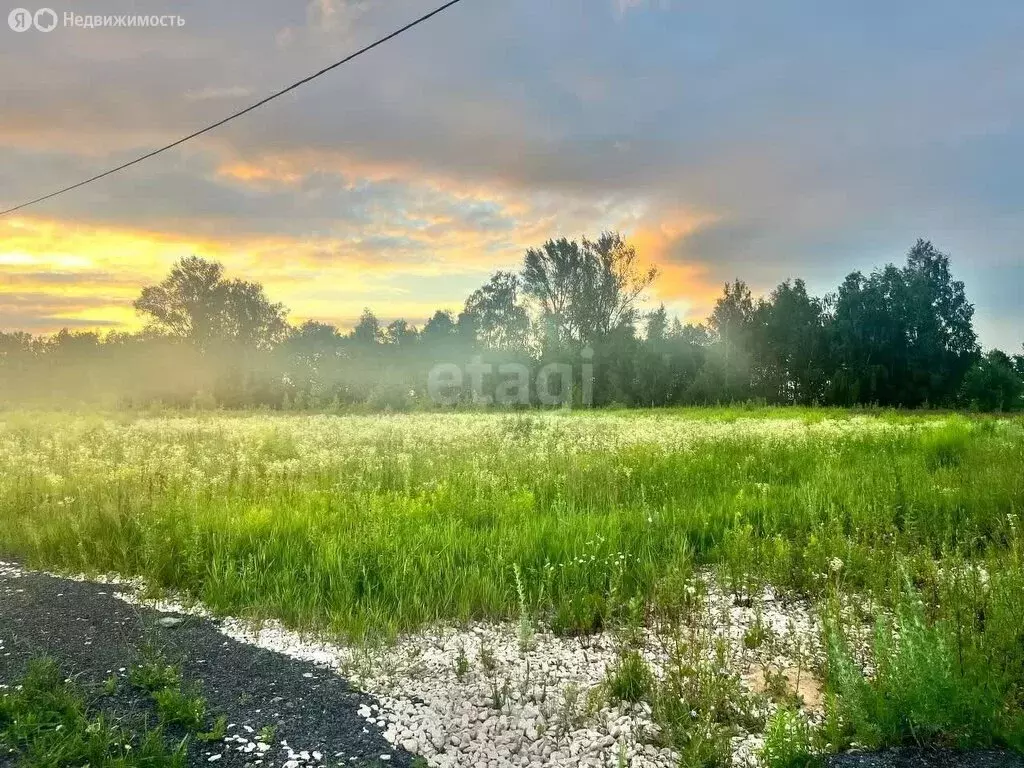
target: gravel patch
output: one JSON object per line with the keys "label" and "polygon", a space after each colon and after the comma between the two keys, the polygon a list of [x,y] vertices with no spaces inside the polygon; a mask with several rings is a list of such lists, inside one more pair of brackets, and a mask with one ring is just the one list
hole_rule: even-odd
{"label": "gravel patch", "polygon": [[[367,723],[383,730],[384,738],[397,747],[423,756],[432,767],[483,766],[490,768],[536,765],[565,766],[618,766],[621,760],[637,768],[666,768],[677,766],[680,758],[672,749],[657,746],[657,730],[648,705],[610,704],[599,693],[609,671],[620,659],[621,639],[609,632],[572,639],[534,630],[525,641],[520,623],[443,626],[399,638],[395,643],[379,648],[356,648],[301,635],[273,622],[254,623],[230,618],[219,621],[220,630],[233,639],[336,670],[377,700],[357,710]],[[738,675],[741,687],[753,696],[764,718],[776,707],[762,692],[766,672],[802,678],[801,691],[810,706],[818,701],[814,670],[821,665],[820,626],[807,602],[783,600],[770,589],[741,604],[719,589],[705,584],[697,613],[689,619],[708,634],[681,638],[706,648],[709,662],[717,644],[727,649],[727,673]],[[639,642],[643,655],[657,677],[664,672],[672,650],[663,633],[647,629]],[[734,763],[755,765],[762,742],[760,734],[742,732],[732,740]],[[170,601],[151,601],[146,604],[168,612],[204,611]],[[808,719],[816,719],[820,712],[808,705]],[[756,647],[748,647],[751,636],[760,638]],[[122,599],[137,600],[126,592]]]}
{"label": "gravel patch", "polygon": [[[28,656],[25,646],[49,653],[100,680],[111,670],[129,666],[140,641],[154,637],[179,655],[186,678],[201,679],[212,708],[229,714],[232,726],[223,746],[192,751],[193,765],[299,766],[333,764],[408,765],[415,754],[437,768],[536,766],[630,766],[634,768],[668,768],[678,765],[679,755],[659,743],[648,704],[610,704],[601,689],[619,658],[623,638],[611,632],[576,638],[562,637],[517,623],[433,627],[382,647],[359,648],[295,633],[274,622],[255,623],[235,618],[212,619],[202,606],[140,599],[140,581],[60,579],[0,563],[0,682],[10,681]],[[724,664],[721,673],[735,676],[754,709],[767,719],[777,706],[765,692],[768,679],[782,680],[803,698],[803,712],[812,723],[822,716],[818,676],[823,660],[818,617],[808,602],[788,599],[769,589],[740,602],[707,575],[695,588],[694,610],[686,622],[693,632],[676,640],[703,649],[706,660]],[[831,768],[1024,768],[1021,756],[1004,753],[904,749],[830,756],[824,761]],[[665,628],[654,628],[631,638],[658,677],[671,662],[674,643]],[[756,766],[763,741],[759,732],[740,732],[731,742],[734,766]],[[274,744],[260,743],[256,732],[271,720],[279,731]]]}

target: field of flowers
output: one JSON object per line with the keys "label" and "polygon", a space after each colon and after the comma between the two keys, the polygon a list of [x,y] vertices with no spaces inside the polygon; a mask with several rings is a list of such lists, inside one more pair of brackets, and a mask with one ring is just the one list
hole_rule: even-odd
{"label": "field of flowers", "polygon": [[[852,742],[883,744],[913,740],[962,745],[1024,746],[1024,544],[1018,519],[1024,504],[1024,419],[811,410],[711,409],[653,412],[415,414],[366,416],[197,414],[152,416],[9,413],[0,417],[0,556],[49,570],[141,576],[152,589],[173,591],[223,614],[280,620],[288,628],[323,631],[348,640],[387,639],[440,623],[519,622],[565,638],[621,628],[678,627],[692,609],[694,577],[708,572],[737,605],[747,605],[767,587],[814,605],[821,619],[827,707],[820,737],[833,748]],[[774,726],[800,741],[802,730],[782,721]],[[869,658],[857,658],[855,638],[866,638]]]}

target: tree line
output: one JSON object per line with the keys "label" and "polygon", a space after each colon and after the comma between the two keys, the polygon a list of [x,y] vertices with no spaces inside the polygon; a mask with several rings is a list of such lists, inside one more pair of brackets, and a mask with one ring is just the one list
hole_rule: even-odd
{"label": "tree line", "polygon": [[[748,402],[775,404],[905,407],[956,407],[1003,411],[1024,408],[1024,356],[993,350],[982,355],[973,326],[973,309],[961,282],[952,278],[949,256],[922,239],[910,249],[903,264],[850,274],[836,290],[821,298],[809,294],[803,279],[787,280],[760,298],[740,279],[727,283],[705,323],[683,324],[663,307],[644,312],[645,295],[658,278],[657,270],[642,268],[636,249],[617,233],[604,233],[595,240],[556,239],[526,253],[519,272],[499,271],[467,298],[460,312],[439,309],[419,328],[400,318],[384,325],[368,308],[349,332],[315,320],[291,326],[284,305],[270,301],[260,283],[228,278],[221,264],[193,256],[179,260],[160,283],[144,288],[133,306],[147,321],[139,333],[62,332],[38,338],[24,332],[0,333],[0,399],[9,404],[60,402],[142,407],[159,403],[181,406],[335,409],[429,407],[428,376],[438,363],[491,364],[490,385],[500,383],[502,362],[535,368],[554,362],[591,365],[593,405],[654,406]],[[475,402],[467,387],[454,406]]]}

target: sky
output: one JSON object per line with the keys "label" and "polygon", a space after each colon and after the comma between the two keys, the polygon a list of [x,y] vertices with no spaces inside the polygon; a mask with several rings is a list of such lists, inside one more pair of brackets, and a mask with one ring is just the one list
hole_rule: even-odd
{"label": "sky", "polygon": [[[826,3],[810,0],[465,0],[439,17],[255,112],[135,167],[0,220],[0,330],[135,329],[142,323],[130,305],[143,286],[159,281],[175,260],[193,254],[223,262],[229,275],[262,282],[271,298],[288,305],[292,322],[315,319],[350,327],[366,306],[385,320],[403,317],[419,325],[437,308],[455,309],[497,269],[517,269],[526,250],[556,236],[581,237],[619,229],[661,273],[647,299],[692,322],[703,321],[725,281],[741,277],[760,295],[788,278],[802,277],[820,296],[852,272],[900,261],[919,236],[947,252],[976,309],[975,325],[983,345],[1019,352],[1024,335],[1024,4],[1017,0]],[[51,32],[0,30],[0,208],[9,207],[92,175],[211,123],[431,10],[441,0],[90,0],[49,7],[62,15],[178,14],[185,24],[166,28],[87,28],[59,25]]]}

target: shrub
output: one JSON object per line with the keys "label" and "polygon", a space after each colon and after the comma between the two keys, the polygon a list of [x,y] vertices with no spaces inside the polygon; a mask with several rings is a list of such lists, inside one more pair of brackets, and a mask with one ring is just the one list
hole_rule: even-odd
{"label": "shrub", "polygon": [[813,753],[813,734],[807,721],[800,713],[791,709],[781,708],[769,719],[764,734],[764,745],[760,753],[764,765],[768,768],[805,768],[817,761]]}
{"label": "shrub", "polygon": [[608,680],[609,694],[614,701],[624,701],[634,703],[650,698],[654,682],[652,673],[649,666],[638,651],[630,649],[621,654],[618,664],[610,672]]}
{"label": "shrub", "polygon": [[[827,633],[828,672],[830,721],[840,723],[846,737],[871,747],[929,743],[960,747],[1019,746],[1024,743],[1024,721],[1018,704],[1024,678],[1013,649],[1022,639],[1019,619],[1011,624],[1012,615],[1004,612],[1018,597],[988,593],[984,598],[988,618],[979,626],[978,613],[965,594],[946,593],[941,614],[929,621],[923,601],[909,586],[904,588],[891,620],[879,619],[873,644],[874,675],[863,675],[836,623],[830,621]],[[1019,581],[1011,591],[1019,596]]]}

